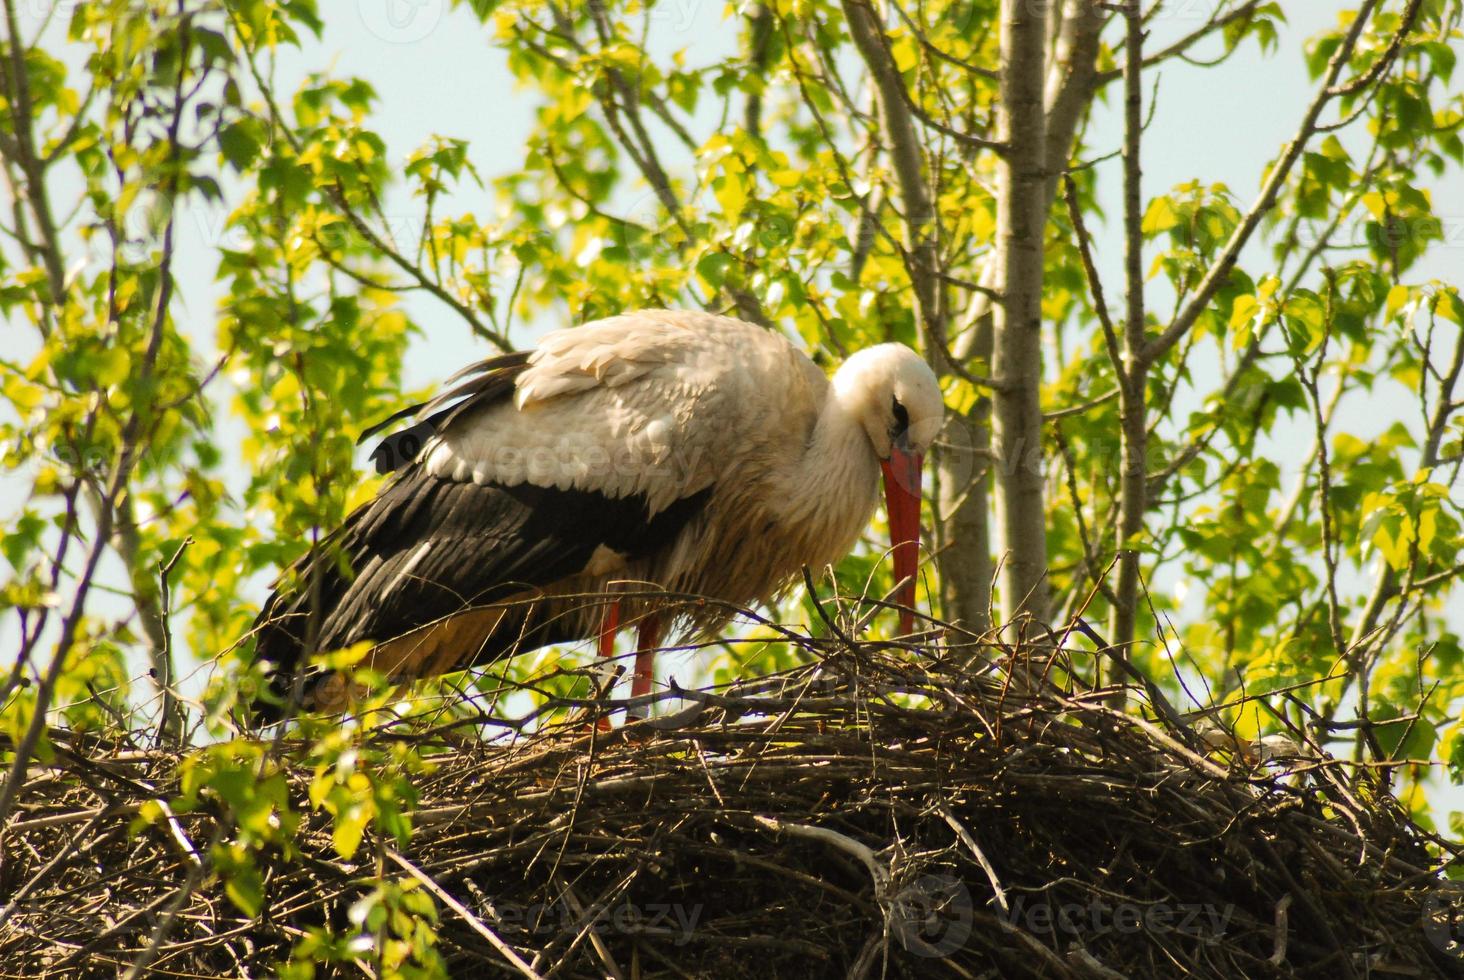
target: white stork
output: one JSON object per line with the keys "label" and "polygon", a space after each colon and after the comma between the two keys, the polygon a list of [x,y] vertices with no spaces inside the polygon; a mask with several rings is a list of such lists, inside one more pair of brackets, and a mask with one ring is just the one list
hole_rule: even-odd
{"label": "white stork", "polygon": [[[882,468],[900,602],[912,603],[917,561],[922,456],[943,423],[943,403],[934,373],[916,353],[901,344],[881,344],[851,356],[831,379],[782,335],[743,321],[702,313],[653,310],[622,315],[547,334],[534,350],[487,359],[459,373],[435,400],[404,410],[361,437],[415,413],[423,420],[384,439],[373,454],[380,472],[396,472],[373,500],[351,513],[313,568],[301,562],[290,585],[274,592],[257,622],[257,656],[269,665],[275,696],[287,694],[309,631],[317,650],[373,641],[367,664],[397,679],[463,669],[543,646],[599,636],[601,654],[609,654],[619,622],[640,622],[633,696],[651,690],[652,656],[666,617],[683,635],[710,633],[725,624],[732,608],[769,601],[805,566],[833,562],[849,552],[873,515]],[[630,596],[649,587],[719,601],[668,606]],[[334,708],[318,690],[308,704]]]}

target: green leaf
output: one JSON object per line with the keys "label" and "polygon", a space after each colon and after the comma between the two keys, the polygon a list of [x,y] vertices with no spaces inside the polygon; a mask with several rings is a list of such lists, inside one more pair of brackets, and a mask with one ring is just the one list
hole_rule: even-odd
{"label": "green leaf", "polygon": [[227,896],[246,917],[252,918],[258,916],[262,908],[264,895],[262,875],[257,867],[251,863],[239,865],[231,869],[225,878],[225,891]]}
{"label": "green leaf", "polygon": [[724,252],[708,252],[699,260],[696,267],[697,273],[704,282],[713,289],[720,289],[725,281],[727,269],[733,264],[732,256]]}
{"label": "green leaf", "polygon": [[1161,196],[1153,199],[1143,217],[1141,224],[1141,231],[1147,236],[1152,236],[1171,229],[1179,225],[1181,220],[1170,197]]}
{"label": "green leaf", "polygon": [[919,54],[916,41],[908,35],[903,35],[892,40],[890,44],[890,50],[897,69],[903,74],[915,68],[919,62]]}
{"label": "green leaf", "polygon": [[729,156],[730,163],[723,167],[721,175],[713,181],[713,189],[715,197],[722,208],[724,217],[730,221],[735,220],[740,217],[748,198],[747,184],[739,163]]}
{"label": "green leaf", "polygon": [[245,120],[228,125],[220,130],[218,137],[220,151],[231,166],[237,171],[246,172],[258,158],[260,150],[260,142],[256,134],[256,124],[251,120]]}
{"label": "green leaf", "polygon": [[364,807],[353,806],[347,808],[345,812],[337,815],[335,820],[332,839],[333,847],[342,858],[351,859],[359,847],[369,818]]}
{"label": "green leaf", "polygon": [[1254,295],[1242,295],[1236,299],[1233,305],[1229,322],[1229,326],[1233,329],[1249,322],[1261,305]]}
{"label": "green leaf", "polygon": [[128,377],[130,366],[129,352],[121,346],[111,346],[99,352],[93,375],[95,383],[100,387],[110,387],[119,383]]}
{"label": "green leaf", "polygon": [[1391,287],[1386,297],[1385,316],[1390,319],[1396,314],[1409,299],[1410,293],[1408,287],[1398,284]]}
{"label": "green leaf", "polygon": [[1447,290],[1440,293],[1438,299],[1436,307],[1438,314],[1458,325],[1464,326],[1464,306],[1456,290]]}
{"label": "green leaf", "polygon": [[1420,512],[1417,527],[1417,535],[1418,545],[1421,552],[1427,553],[1434,542],[1437,530],[1438,512],[1437,507],[1426,507]]}

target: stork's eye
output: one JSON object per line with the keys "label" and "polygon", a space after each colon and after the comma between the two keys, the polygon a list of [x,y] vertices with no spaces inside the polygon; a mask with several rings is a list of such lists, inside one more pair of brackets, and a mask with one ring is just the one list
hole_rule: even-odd
{"label": "stork's eye", "polygon": [[892,442],[901,449],[907,449],[909,444],[909,428],[910,424],[908,411],[895,397],[892,401],[892,408],[894,423],[890,431]]}

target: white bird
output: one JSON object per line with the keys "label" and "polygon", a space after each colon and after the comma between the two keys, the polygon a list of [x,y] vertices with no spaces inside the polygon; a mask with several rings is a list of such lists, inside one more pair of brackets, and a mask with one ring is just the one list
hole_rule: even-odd
{"label": "white bird", "polygon": [[[648,693],[663,619],[683,635],[705,635],[723,626],[734,608],[770,601],[807,565],[817,567],[845,556],[871,520],[883,472],[900,602],[911,605],[917,562],[922,457],[944,421],[941,393],[931,368],[910,348],[891,342],[857,352],[830,378],[781,334],[730,317],[650,309],[547,334],[534,350],[487,359],[453,377],[456,387],[392,417],[361,438],[415,413],[424,419],[384,439],[373,454],[380,471],[396,473],[373,500],[351,513],[313,565],[305,560],[267,602],[258,622],[256,651],[275,679],[262,716],[275,716],[305,647],[328,651],[371,640],[370,666],[399,679],[465,668],[548,645],[596,637],[607,656],[620,621],[641,623],[632,695]],[[634,597],[649,588],[715,600],[671,604]],[[307,691],[307,706],[332,709],[323,693]]]}

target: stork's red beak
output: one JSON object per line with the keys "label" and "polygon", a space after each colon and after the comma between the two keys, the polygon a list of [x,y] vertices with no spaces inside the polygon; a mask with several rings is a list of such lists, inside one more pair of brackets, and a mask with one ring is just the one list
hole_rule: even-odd
{"label": "stork's red beak", "polygon": [[913,606],[915,599],[915,577],[918,564],[920,520],[922,456],[893,446],[890,458],[882,462],[888,517],[891,535],[895,580],[901,584],[894,599],[903,607],[900,614],[901,632],[906,635],[913,631]]}

